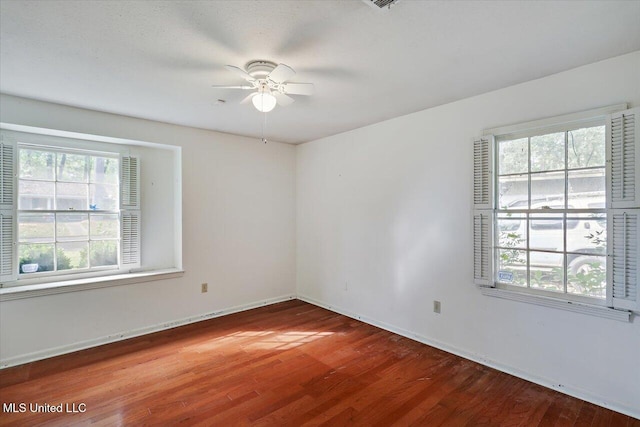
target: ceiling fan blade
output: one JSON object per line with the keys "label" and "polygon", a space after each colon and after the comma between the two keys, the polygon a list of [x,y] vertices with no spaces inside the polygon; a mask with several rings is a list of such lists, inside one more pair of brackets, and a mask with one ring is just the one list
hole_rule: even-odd
{"label": "ceiling fan blade", "polygon": [[238,75],[244,79],[251,82],[255,80],[255,79],[244,70],[238,67],[230,65],[225,65],[225,68],[230,71]]}
{"label": "ceiling fan blade", "polygon": [[295,71],[290,67],[282,63],[278,65],[271,72],[266,78],[270,80],[277,83],[283,83],[291,78],[295,75]]}
{"label": "ceiling fan blade", "polygon": [[218,89],[237,89],[248,90],[255,89],[254,86],[242,85],[233,86],[223,85],[213,85],[210,87]]}
{"label": "ceiling fan blade", "polygon": [[240,104],[246,104],[250,102],[255,95],[257,95],[257,93],[251,93],[240,102]]}
{"label": "ceiling fan blade", "polygon": [[285,94],[277,92],[272,92],[276,99],[278,105],[279,105],[284,107],[292,104],[295,100]]}
{"label": "ceiling fan blade", "polygon": [[313,95],[314,91],[314,85],[311,83],[286,83],[281,86],[286,94],[301,95]]}

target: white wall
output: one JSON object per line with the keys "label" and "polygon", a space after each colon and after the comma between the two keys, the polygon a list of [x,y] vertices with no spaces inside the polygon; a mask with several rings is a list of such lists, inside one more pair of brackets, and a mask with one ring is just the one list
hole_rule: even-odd
{"label": "white wall", "polygon": [[[297,152],[297,283],[299,296],[470,357],[624,412],[640,417],[640,322],[624,323],[560,310],[482,296],[472,283],[471,199],[472,139],[485,129],[624,102],[640,106],[640,51],[635,53],[384,122],[301,145]],[[432,312],[432,300],[442,301],[442,314]]]}
{"label": "white wall", "polygon": [[[143,233],[154,235],[154,240],[143,244],[143,266],[148,267],[165,267],[175,265],[175,252],[165,248],[173,243],[173,235],[182,227],[184,277],[137,284],[25,299],[0,302],[0,365],[12,364],[114,339],[123,334],[142,333],[180,320],[292,297],[295,293],[295,146],[271,142],[266,145],[255,139],[131,118],[2,95],[0,99],[0,122],[180,146],[182,159],[182,223],[176,216],[174,224],[164,225],[167,212],[173,210],[173,196],[164,194],[163,187],[173,185],[173,152],[136,148],[142,159]],[[204,282],[209,283],[209,293],[201,294],[199,285]],[[160,216],[148,215],[151,206],[159,210]]]}

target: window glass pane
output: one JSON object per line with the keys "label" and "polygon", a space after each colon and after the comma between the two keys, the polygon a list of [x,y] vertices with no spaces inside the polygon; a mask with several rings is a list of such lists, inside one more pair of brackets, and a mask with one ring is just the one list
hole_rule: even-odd
{"label": "window glass pane", "polygon": [[64,153],[57,153],[57,181],[83,182],[87,182],[87,156],[83,155]]}
{"label": "window glass pane", "polygon": [[[99,155],[83,154],[24,146],[20,146],[18,161],[19,170],[18,197],[18,242],[19,268],[21,274],[85,269],[118,265],[120,224],[119,213],[82,213],[77,211],[119,210],[119,158]],[[42,210],[59,211],[55,213],[25,212]]]}
{"label": "window glass pane", "polygon": [[605,298],[606,294],[606,257],[602,256],[580,256],[570,259],[567,271],[567,292],[590,297]]}
{"label": "window glass pane", "polygon": [[19,255],[19,267],[21,273],[31,273],[47,271],[54,271],[54,243],[50,244],[20,244],[18,249]]}
{"label": "window glass pane", "polygon": [[19,164],[19,178],[28,178],[35,179],[54,180],[55,153],[36,149],[20,149]]}
{"label": "window glass pane", "polygon": [[564,255],[560,254],[530,251],[530,287],[538,289],[560,292],[564,292]]}
{"label": "window glass pane", "polygon": [[110,241],[91,241],[90,244],[91,249],[90,251],[91,257],[90,261],[92,267],[97,266],[106,266],[117,265],[117,242],[112,240]]}
{"label": "window glass pane", "polygon": [[605,179],[605,168],[594,169],[571,171],[568,172],[568,202],[573,208],[580,209],[604,208],[606,200],[605,195],[605,190],[606,186]]}
{"label": "window glass pane", "polygon": [[88,242],[73,242],[59,243],[57,246],[57,270],[61,270],[80,269],[88,267],[87,254]]}
{"label": "window glass pane", "polygon": [[526,287],[527,283],[526,278],[526,251],[511,249],[499,249],[498,270],[498,275],[497,279],[499,282],[511,285]]}
{"label": "window glass pane", "polygon": [[498,245],[503,248],[517,248],[526,249],[526,235],[527,231],[526,220],[523,214],[513,214],[513,216],[502,215],[497,219],[498,237]]}
{"label": "window glass pane", "polygon": [[546,172],[548,173],[531,174],[531,209],[544,209],[553,208],[560,209],[564,208],[565,177],[564,172]]}
{"label": "window glass pane", "polygon": [[596,127],[584,128],[571,131],[568,132],[568,168],[580,168],[598,166],[605,166],[605,151],[606,147],[605,140],[605,126],[598,126]]}
{"label": "window glass pane", "polygon": [[117,214],[109,214],[105,215],[99,214],[90,214],[91,228],[91,238],[118,238],[119,230],[119,219]]}
{"label": "window glass pane", "polygon": [[89,206],[91,210],[114,210],[118,209],[118,193],[119,189],[117,185],[103,184],[90,184],[90,202]]}
{"label": "window glass pane", "polygon": [[537,249],[560,252],[564,251],[564,231],[563,216],[555,214],[538,214],[531,215],[529,223],[529,240],[530,238],[529,247],[532,249]]}
{"label": "window glass pane", "polygon": [[531,172],[544,171],[564,169],[565,162],[564,137],[564,132],[531,137]]}
{"label": "window glass pane", "polygon": [[18,208],[22,210],[50,210],[54,209],[54,182],[34,181],[19,180],[19,189]]}
{"label": "window glass pane", "polygon": [[20,214],[18,218],[18,238],[20,242],[53,242],[55,237],[54,230],[54,214]]}
{"label": "window glass pane", "polygon": [[502,175],[507,174],[524,173],[528,172],[528,138],[522,138],[522,139],[503,141],[499,141],[499,174]]}
{"label": "window glass pane", "polygon": [[73,240],[88,240],[88,214],[57,214],[56,220],[57,238],[58,241]]}
{"label": "window glass pane", "polygon": [[[498,209],[510,211],[498,213],[495,221],[497,270],[496,279],[499,283],[529,287],[534,289],[601,298],[606,297],[606,214],[597,212],[566,213],[564,209],[603,210],[606,205],[606,126],[600,125],[568,131],[508,140],[498,136],[496,146],[498,153],[497,177]],[[513,213],[516,209],[528,212]]]}
{"label": "window glass pane", "polygon": [[118,184],[118,159],[98,156],[90,156],[90,174],[89,178],[91,183]]}
{"label": "window glass pane", "polygon": [[587,254],[591,254],[606,255],[606,214],[593,214],[584,214],[577,216],[570,216],[569,218],[574,225],[573,227],[567,227],[567,252],[577,252]]}
{"label": "window glass pane", "polygon": [[56,185],[56,206],[58,210],[88,210],[87,196],[88,188],[88,184],[68,183],[62,183],[58,182]]}
{"label": "window glass pane", "polygon": [[505,177],[499,177],[498,190],[498,207],[501,209],[528,209],[528,176],[524,174]]}

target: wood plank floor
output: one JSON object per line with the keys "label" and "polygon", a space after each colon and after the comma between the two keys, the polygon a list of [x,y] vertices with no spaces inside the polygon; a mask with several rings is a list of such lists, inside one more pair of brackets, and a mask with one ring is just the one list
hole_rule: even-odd
{"label": "wood plank floor", "polygon": [[0,371],[0,402],[37,403],[86,405],[86,412],[72,413],[25,413],[0,413],[0,426],[62,425],[191,425],[214,426],[249,425],[267,426],[282,425],[348,425],[381,426],[395,425],[450,426],[640,426],[640,421],[556,392],[374,327],[300,301],[290,301]]}

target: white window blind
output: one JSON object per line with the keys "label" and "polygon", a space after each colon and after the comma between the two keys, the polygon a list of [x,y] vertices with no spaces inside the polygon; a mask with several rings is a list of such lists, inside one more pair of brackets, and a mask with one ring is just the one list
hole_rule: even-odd
{"label": "white window blind", "polygon": [[16,185],[15,160],[16,146],[15,141],[8,138],[3,135],[0,141],[0,282],[10,281],[15,280],[17,269],[15,263],[15,215],[14,211],[15,203],[15,189]]}
{"label": "white window blind", "polygon": [[122,267],[132,269],[139,268],[141,263],[140,239],[141,227],[140,202],[139,163],[138,158],[127,156],[121,158],[121,263]]}

